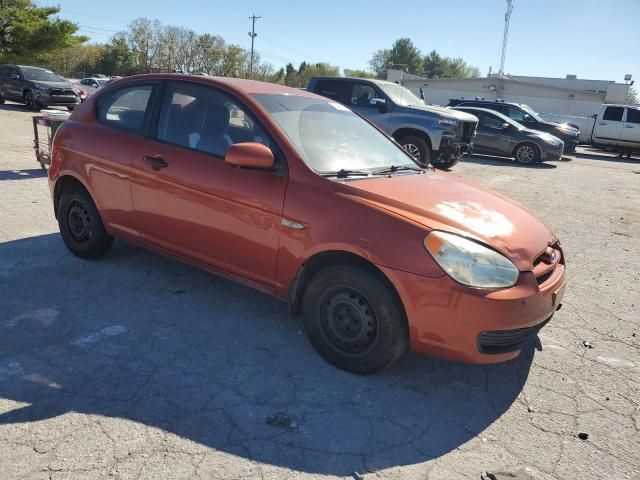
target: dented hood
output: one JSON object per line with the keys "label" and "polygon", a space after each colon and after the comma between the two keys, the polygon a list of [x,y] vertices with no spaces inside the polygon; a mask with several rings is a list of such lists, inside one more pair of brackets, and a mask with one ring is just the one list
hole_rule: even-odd
{"label": "dented hood", "polygon": [[508,258],[522,271],[532,270],[534,262],[543,252],[547,246],[557,240],[556,236],[546,225],[523,206],[503,196],[449,173],[439,172],[429,172],[419,175],[399,175],[389,178],[375,178],[339,184],[345,194],[357,196],[361,200],[400,215],[434,230],[443,230],[477,239],[499,251]]}

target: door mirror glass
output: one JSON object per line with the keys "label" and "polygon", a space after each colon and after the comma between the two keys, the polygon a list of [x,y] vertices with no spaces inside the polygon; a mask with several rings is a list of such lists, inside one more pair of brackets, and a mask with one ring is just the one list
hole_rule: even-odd
{"label": "door mirror glass", "polygon": [[225,162],[230,165],[238,167],[252,168],[266,170],[271,170],[274,166],[274,156],[271,150],[263,144],[253,142],[235,143],[228,147],[225,156]]}
{"label": "door mirror glass", "polygon": [[372,98],[370,102],[371,105],[376,106],[381,113],[385,113],[388,109],[388,106],[385,99],[379,98]]}

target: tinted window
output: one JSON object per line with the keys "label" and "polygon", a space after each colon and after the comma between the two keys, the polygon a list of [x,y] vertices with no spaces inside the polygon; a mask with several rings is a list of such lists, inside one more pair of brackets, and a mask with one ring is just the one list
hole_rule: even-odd
{"label": "tinted window", "polygon": [[343,93],[349,88],[351,88],[352,83],[350,82],[329,80],[321,80],[316,83],[314,93],[342,102],[345,97]]}
{"label": "tinted window", "polygon": [[184,83],[170,83],[164,97],[158,124],[157,138],[163,141],[224,157],[228,146],[242,142],[255,142],[270,146],[268,137],[247,111],[227,95],[211,87]]}
{"label": "tinted window", "polygon": [[136,133],[143,133],[145,121],[145,115],[153,89],[153,85],[137,85],[119,89],[105,96],[102,96],[97,102],[97,107],[96,114],[99,121],[112,126],[118,128]]}
{"label": "tinted window", "polygon": [[362,83],[356,83],[353,87],[351,94],[351,105],[361,107],[370,107],[375,108],[375,105],[371,105],[371,100],[378,97],[378,96],[374,88],[370,85]]}
{"label": "tinted window", "polygon": [[493,115],[485,113],[479,122],[480,126],[488,128],[502,128],[503,120]]}
{"label": "tinted window", "polygon": [[531,121],[531,117],[520,109],[511,106],[507,106],[507,116],[512,119],[518,122],[522,122]]}
{"label": "tinted window", "polygon": [[9,76],[8,71],[8,67],[0,66],[0,77],[7,77]]}
{"label": "tinted window", "polygon": [[622,107],[607,107],[605,111],[603,116],[603,120],[616,121],[621,121],[623,116],[624,108]]}
{"label": "tinted window", "polygon": [[627,117],[626,122],[631,123],[640,124],[640,109],[631,108],[627,108]]}

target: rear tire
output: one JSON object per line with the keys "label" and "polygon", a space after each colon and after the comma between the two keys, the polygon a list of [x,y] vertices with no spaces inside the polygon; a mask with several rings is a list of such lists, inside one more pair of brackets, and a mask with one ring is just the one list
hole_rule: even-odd
{"label": "rear tire", "polygon": [[113,237],[107,234],[97,209],[90,195],[84,189],[78,189],[64,191],[59,202],[57,214],[60,232],[66,246],[73,254],[81,258],[95,258],[105,253],[113,241]]}
{"label": "rear tire", "polygon": [[523,165],[530,165],[536,163],[540,161],[540,154],[539,150],[537,146],[531,143],[523,143],[517,147],[514,151],[514,157],[517,162]]}
{"label": "rear tire", "polygon": [[321,270],[312,277],[304,292],[302,304],[305,329],[311,343],[324,359],[339,368],[357,374],[371,374],[386,368],[401,356],[407,348],[408,340],[408,332],[406,320],[392,293],[378,275],[356,267],[344,265],[328,267]]}
{"label": "rear tire", "polygon": [[406,152],[410,154],[417,162],[424,166],[428,166],[431,162],[433,156],[431,147],[425,139],[414,135],[411,135],[400,138],[398,142]]}

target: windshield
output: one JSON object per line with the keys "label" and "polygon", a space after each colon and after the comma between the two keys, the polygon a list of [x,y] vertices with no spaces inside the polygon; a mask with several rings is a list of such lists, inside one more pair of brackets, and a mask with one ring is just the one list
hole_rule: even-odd
{"label": "windshield", "polygon": [[544,122],[534,110],[530,107],[527,105],[523,104],[519,106],[533,118],[537,121],[540,122]]}
{"label": "windshield", "polygon": [[395,166],[405,166],[418,167],[409,155],[396,144],[363,119],[341,104],[328,100],[318,98],[280,94],[254,94],[256,98],[294,144],[308,165],[317,172],[324,173],[345,170],[363,170],[368,171]]}
{"label": "windshield", "polygon": [[59,76],[48,70],[38,68],[28,67],[21,67],[22,72],[24,76],[27,80],[36,81],[42,81],[59,82],[64,81]]}
{"label": "windshield", "polygon": [[409,89],[397,84],[392,84],[382,83],[377,85],[383,90],[386,95],[390,97],[393,102],[401,106],[422,105],[425,103],[412,93]]}

